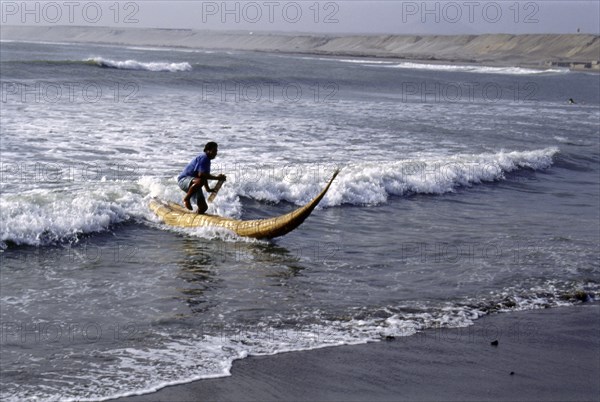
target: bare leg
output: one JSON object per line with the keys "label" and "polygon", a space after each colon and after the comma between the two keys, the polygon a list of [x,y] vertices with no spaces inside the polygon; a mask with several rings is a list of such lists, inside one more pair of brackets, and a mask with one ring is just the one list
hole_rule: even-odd
{"label": "bare leg", "polygon": [[203,195],[204,194],[198,194],[197,201],[198,210],[197,213],[199,214],[203,214],[207,211],[208,207],[208,206]]}
{"label": "bare leg", "polygon": [[185,207],[189,210],[193,209],[190,202],[190,198],[197,192],[195,191],[201,191],[201,180],[198,178],[192,179],[192,183],[189,188],[183,200],[183,203]]}

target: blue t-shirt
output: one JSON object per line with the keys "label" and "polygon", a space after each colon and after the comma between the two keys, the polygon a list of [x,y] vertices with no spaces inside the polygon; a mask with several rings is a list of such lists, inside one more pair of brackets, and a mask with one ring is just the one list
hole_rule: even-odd
{"label": "blue t-shirt", "polygon": [[196,177],[198,172],[203,173],[210,174],[211,162],[210,158],[204,153],[199,155],[190,162],[179,176],[178,181],[184,177],[189,176]]}

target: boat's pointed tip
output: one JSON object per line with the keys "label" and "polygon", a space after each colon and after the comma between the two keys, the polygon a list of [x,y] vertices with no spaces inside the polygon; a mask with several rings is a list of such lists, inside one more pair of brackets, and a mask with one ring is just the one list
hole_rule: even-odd
{"label": "boat's pointed tip", "polygon": [[339,167],[337,168],[336,168],[332,175],[330,180],[329,181],[327,188],[331,185],[342,169],[343,168]]}
{"label": "boat's pointed tip", "polygon": [[342,169],[342,167],[337,167],[334,172],[332,176],[331,180],[335,179]]}

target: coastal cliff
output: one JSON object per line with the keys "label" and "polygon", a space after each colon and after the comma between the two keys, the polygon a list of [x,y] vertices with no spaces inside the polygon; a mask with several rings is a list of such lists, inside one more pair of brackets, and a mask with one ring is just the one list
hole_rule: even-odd
{"label": "coastal cliff", "polygon": [[504,34],[432,36],[388,35],[340,35],[228,32],[167,29],[63,26],[4,26],[0,30],[2,40],[39,41],[82,43],[97,43],[142,46],[182,47],[215,50],[237,50],[313,54],[333,56],[378,57],[463,63],[478,63],[490,65],[518,65],[539,66],[558,65],[600,71],[600,36],[585,34],[534,34],[516,35]]}

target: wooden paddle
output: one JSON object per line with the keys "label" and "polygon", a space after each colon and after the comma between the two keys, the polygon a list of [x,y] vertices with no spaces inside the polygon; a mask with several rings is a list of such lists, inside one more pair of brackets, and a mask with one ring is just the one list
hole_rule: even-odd
{"label": "wooden paddle", "polygon": [[213,202],[218,192],[223,184],[226,180],[224,179],[222,179],[218,181],[214,188],[214,191],[210,194],[208,198],[208,202]]}

